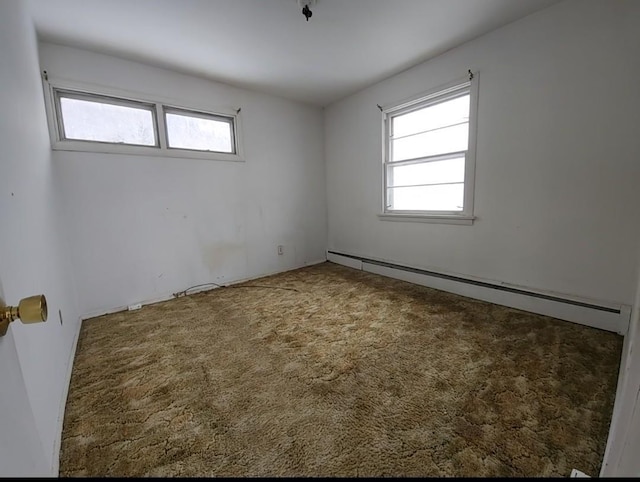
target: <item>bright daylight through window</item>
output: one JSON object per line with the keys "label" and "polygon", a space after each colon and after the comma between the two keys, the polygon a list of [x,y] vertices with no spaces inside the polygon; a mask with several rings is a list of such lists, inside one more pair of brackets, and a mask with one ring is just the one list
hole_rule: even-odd
{"label": "bright daylight through window", "polygon": [[158,101],[136,98],[135,94],[125,97],[117,97],[107,93],[96,93],[78,90],[72,87],[47,83],[45,93],[53,150],[63,150],[128,154],[237,161],[242,161],[242,151],[239,139],[238,109],[225,108],[222,112],[208,112],[175,105],[170,106]]}
{"label": "bright daylight through window", "polygon": [[94,96],[88,97],[68,93],[58,92],[58,97],[62,119],[62,138],[67,139],[150,146],[158,145],[154,127],[154,117],[153,106],[104,97]]}
{"label": "bright daylight through window", "polygon": [[228,117],[205,114],[182,110],[169,109],[165,110],[168,146],[170,148],[176,148],[229,153],[235,153],[235,148],[233,141],[233,119]]}
{"label": "bright daylight through window", "polygon": [[387,138],[385,148],[384,171],[385,181],[384,212],[390,214],[426,215],[459,217],[472,215],[473,193],[473,153],[471,149],[470,134],[474,126],[473,117],[472,81],[470,81],[385,110],[384,125]]}

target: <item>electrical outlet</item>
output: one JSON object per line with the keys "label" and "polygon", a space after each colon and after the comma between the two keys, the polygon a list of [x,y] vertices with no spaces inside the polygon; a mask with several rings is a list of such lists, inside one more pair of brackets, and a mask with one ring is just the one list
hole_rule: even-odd
{"label": "electrical outlet", "polygon": [[284,251],[284,249],[283,245],[278,245],[278,255],[283,255]]}
{"label": "electrical outlet", "polygon": [[141,303],[137,303],[137,304],[130,305],[128,306],[128,310],[131,311],[141,309],[142,306]]}
{"label": "electrical outlet", "polygon": [[591,478],[590,476],[581,471],[574,468],[575,469],[572,469],[570,476],[570,478]]}

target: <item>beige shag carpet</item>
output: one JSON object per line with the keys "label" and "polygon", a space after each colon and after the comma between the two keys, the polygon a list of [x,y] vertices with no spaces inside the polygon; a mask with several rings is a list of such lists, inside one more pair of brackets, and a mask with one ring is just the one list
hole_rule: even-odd
{"label": "beige shag carpet", "polygon": [[326,263],[245,283],[237,287],[217,289],[83,322],[64,420],[60,474],[66,476],[569,476],[572,467],[597,476],[603,454],[615,393],[622,338],[612,333],[486,303]]}

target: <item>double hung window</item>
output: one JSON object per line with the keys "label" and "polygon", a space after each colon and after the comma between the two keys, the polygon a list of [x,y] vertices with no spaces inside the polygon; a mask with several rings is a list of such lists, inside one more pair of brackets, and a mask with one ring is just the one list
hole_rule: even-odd
{"label": "double hung window", "polygon": [[397,215],[409,217],[473,219],[473,200],[475,125],[475,91],[471,80],[434,92],[411,101],[384,109],[384,126],[385,139],[383,168],[384,172],[384,215]]}

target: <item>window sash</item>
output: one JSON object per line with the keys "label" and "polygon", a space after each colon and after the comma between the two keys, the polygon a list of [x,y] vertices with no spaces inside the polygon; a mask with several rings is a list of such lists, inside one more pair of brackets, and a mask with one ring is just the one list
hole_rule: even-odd
{"label": "window sash", "polygon": [[435,155],[431,156],[426,156],[412,159],[408,159],[399,161],[387,162],[384,163],[385,166],[398,166],[424,163],[441,161],[453,159],[461,157],[466,157],[468,150],[463,150],[461,151],[456,151],[448,153]]}
{"label": "window sash", "polygon": [[229,116],[222,115],[187,109],[167,106],[163,106],[163,110],[165,114],[174,114],[211,120],[228,123],[233,127],[233,118]]}
{"label": "window sash", "polygon": [[[458,152],[416,159],[384,163],[384,213],[409,214],[420,214],[457,215],[466,212],[466,192],[463,198],[463,205],[462,209],[454,210],[427,210],[415,209],[411,210],[403,209],[393,209],[393,194],[395,189],[411,187],[421,187],[445,185],[462,184],[464,188],[469,176],[467,171],[468,167],[468,151],[458,151]],[[465,171],[462,181],[441,182],[427,183],[420,183],[408,185],[395,185],[393,181],[392,167],[400,167],[410,165],[424,164],[459,159],[464,158]]]}
{"label": "window sash", "polygon": [[388,192],[387,197],[389,204],[388,213],[400,213],[404,214],[411,213],[432,212],[442,214],[460,214],[464,212],[464,206],[453,209],[445,209],[419,210],[391,208],[396,202],[394,198],[396,192],[402,193],[403,192],[420,190],[424,191],[435,190],[445,186],[450,187],[461,186],[461,199],[464,203],[464,182],[453,182],[449,183],[443,183],[428,185],[404,186],[387,187]]}
{"label": "window sash", "polygon": [[[109,96],[62,89],[54,89],[54,97],[59,138],[61,141],[84,142],[111,145],[122,145],[152,148],[160,148],[159,133],[155,104]],[[154,144],[143,144],[93,140],[89,139],[79,139],[67,137],[65,132],[64,119],[61,103],[61,98],[91,102],[101,104],[113,105],[147,111],[151,113],[153,133],[154,137]]]}
{"label": "window sash", "polygon": [[[163,106],[163,115],[165,134],[167,142],[167,149],[197,152],[208,152],[226,154],[237,154],[238,149],[236,135],[235,122],[233,117],[209,113],[187,109],[168,106]],[[167,114],[173,114],[188,117],[198,118],[226,123],[229,125],[231,141],[231,151],[221,151],[179,147],[173,147],[169,145],[169,134],[167,118]]]}

